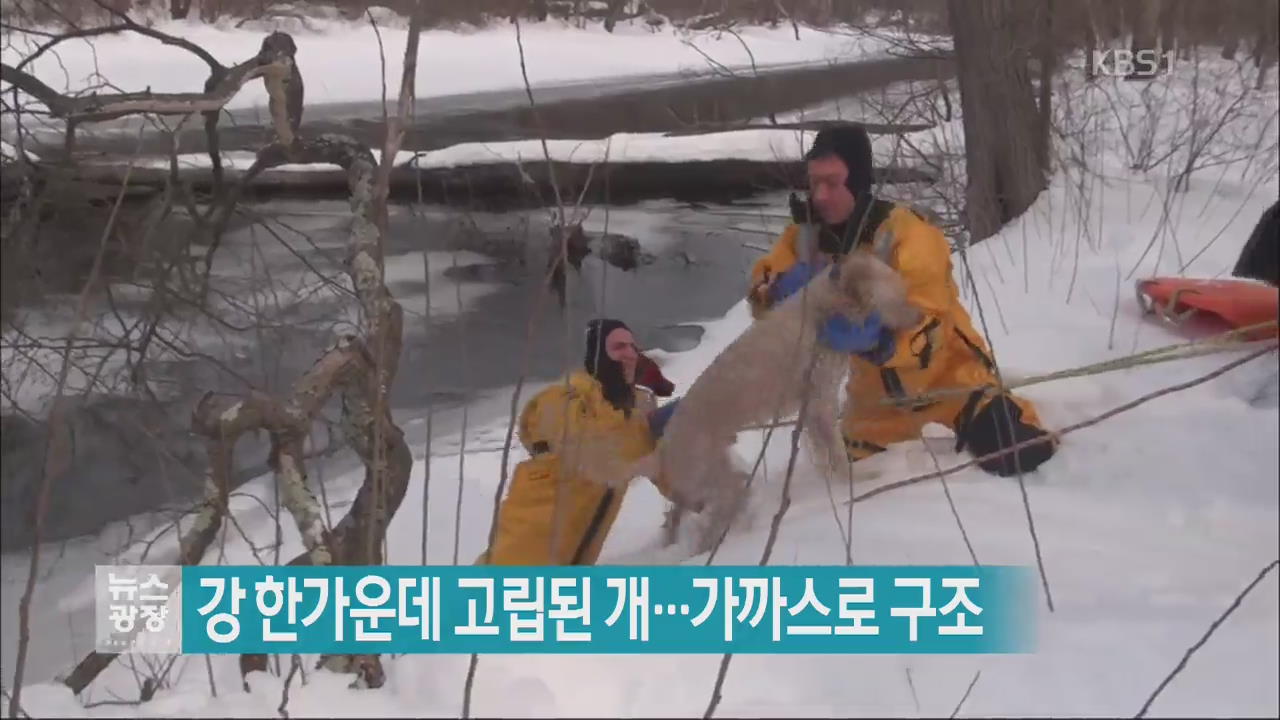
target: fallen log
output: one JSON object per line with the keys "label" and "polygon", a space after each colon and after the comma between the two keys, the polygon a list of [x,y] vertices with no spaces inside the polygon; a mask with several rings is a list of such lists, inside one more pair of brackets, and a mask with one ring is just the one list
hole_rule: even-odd
{"label": "fallen log", "polygon": [[[554,171],[562,196],[577,197],[586,184],[585,203],[627,204],[657,197],[703,202],[746,197],[768,191],[803,187],[805,168],[801,160],[789,162],[723,159],[717,160],[670,162],[623,162],[604,165],[554,161]],[[541,199],[554,198],[550,170],[546,162],[527,162],[518,167],[512,163],[490,163],[418,170],[401,164],[390,171],[390,197],[395,200],[417,200],[419,184],[426,202],[482,208],[504,208],[542,204]],[[300,170],[278,168],[262,171],[244,191],[244,199],[264,200],[276,197],[330,199],[347,195],[348,173],[337,167]],[[94,162],[77,165],[75,172],[79,180],[107,186],[123,181],[125,165]],[[884,184],[933,183],[937,179],[924,169],[907,166],[888,166],[875,169],[875,182]],[[213,189],[213,171],[206,167],[182,167],[178,177],[198,193],[207,194]],[[163,187],[170,177],[166,167],[134,167],[129,184],[142,187]],[[223,169],[225,181],[237,185],[246,172],[242,169]]]}

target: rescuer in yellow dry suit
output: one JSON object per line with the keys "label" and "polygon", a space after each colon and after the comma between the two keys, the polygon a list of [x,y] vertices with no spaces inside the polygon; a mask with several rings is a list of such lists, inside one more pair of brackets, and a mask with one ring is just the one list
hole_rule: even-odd
{"label": "rescuer in yellow dry suit", "polygon": [[[518,439],[531,456],[516,466],[508,493],[501,503],[492,548],[476,562],[499,565],[594,565],[623,502],[629,483],[610,487],[590,479],[586,462],[621,467],[650,453],[676,403],[658,409],[649,391],[635,384],[637,366],[642,360],[631,331],[619,320],[603,319],[588,323],[585,366],[568,374],[568,384],[561,380],[538,392],[524,407],[518,421]],[[567,445],[582,450],[557,451]]]}
{"label": "rescuer in yellow dry suit", "polygon": [[[859,460],[884,450],[890,444],[919,437],[924,424],[935,421],[951,428],[957,435],[957,452],[966,448],[978,458],[1046,434],[1034,407],[1025,397],[985,390],[957,393],[956,388],[982,388],[997,385],[990,352],[961,303],[953,277],[949,245],[941,230],[911,209],[873,197],[871,144],[863,127],[851,124],[820,130],[806,156],[810,195],[807,204],[792,196],[790,223],[770,251],[753,265],[749,299],[754,318],[801,288],[827,263],[851,250],[872,252],[898,271],[906,283],[909,301],[925,315],[918,326],[893,333],[872,316],[864,326],[855,326],[836,315],[821,328],[820,337],[827,346],[849,352],[852,372],[846,387],[848,405],[854,409],[841,420],[850,459]],[[1056,438],[1027,446],[981,464],[986,471],[1004,476],[1031,471],[1050,458],[1056,450]],[[922,399],[915,396],[949,388],[953,393]]]}

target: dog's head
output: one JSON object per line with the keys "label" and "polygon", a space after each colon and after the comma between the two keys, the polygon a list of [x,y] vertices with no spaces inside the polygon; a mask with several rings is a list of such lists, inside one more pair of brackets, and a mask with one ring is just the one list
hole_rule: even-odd
{"label": "dog's head", "polygon": [[837,307],[837,311],[857,319],[865,318],[872,311],[878,311],[884,324],[894,330],[912,327],[921,320],[921,313],[907,301],[905,285],[900,275],[884,262],[866,251],[851,251],[838,266],[838,275],[834,280]]}

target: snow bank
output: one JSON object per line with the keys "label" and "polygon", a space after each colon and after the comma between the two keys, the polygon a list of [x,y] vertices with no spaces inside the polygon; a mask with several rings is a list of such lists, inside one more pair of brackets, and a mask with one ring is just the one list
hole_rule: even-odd
{"label": "snow bank", "polygon": [[[806,63],[855,60],[883,53],[884,41],[802,27],[797,40],[791,28],[744,27],[735,34],[668,29],[652,32],[640,21],[620,23],[612,34],[597,26],[581,29],[559,21],[523,24],[521,34],[529,80],[532,86],[622,80],[658,74],[709,73],[712,62],[739,71]],[[102,77],[123,91],[179,92],[197,90],[209,67],[191,53],[136,34],[126,34],[68,41],[34,62],[27,70],[59,91],[80,90]],[[437,29],[422,32],[415,90],[419,99],[523,88],[515,26],[497,23],[472,32]],[[310,22],[311,30],[288,28],[298,42],[297,61],[304,77],[307,102],[367,102],[381,99],[379,38],[370,24],[318,19]],[[270,28],[254,29],[212,26],[196,20],[156,22],[156,29],[199,44],[228,66],[253,56]],[[385,75],[388,97],[394,102],[402,71],[407,27],[378,27],[385,56]],[[266,108],[266,94],[259,82],[245,88],[227,105],[227,109]],[[16,63],[45,37],[27,36],[0,52],[5,63]]]}
{"label": "snow bank", "polygon": [[[546,154],[556,161],[577,163],[682,162],[729,159],[752,160],[764,162],[792,161],[800,157],[812,133],[794,130],[751,129],[702,135],[668,135],[664,133],[618,133],[600,140],[548,140]],[[493,143],[464,143],[423,154],[408,164],[425,168],[442,168],[495,163],[540,162],[545,158],[541,141],[531,140]]]}
{"label": "snow bank", "polygon": [[[549,155],[553,161],[573,163],[688,162],[731,159],[765,162],[792,161],[799,158],[811,139],[813,132],[796,130],[751,129],[700,135],[675,136],[664,133],[616,133],[606,138],[587,140],[547,140],[545,155],[541,140],[462,143],[429,152],[400,151],[395,158],[395,166],[430,170],[494,164],[540,163]],[[230,151],[222,154],[224,167],[244,171],[252,165],[255,155],[247,151]],[[210,167],[209,155],[200,153],[185,153],[178,156],[180,169],[201,169]],[[333,170],[335,166],[319,164],[284,164],[273,170],[299,172]],[[146,157],[135,162],[137,167],[167,168],[170,160],[163,157]],[[381,162],[381,153],[375,148],[374,154]]]}
{"label": "snow bank", "polygon": [[[548,155],[555,162],[584,164],[681,163],[727,160],[741,160],[767,163],[797,161],[810,145],[815,131],[790,129],[753,128],[695,135],[659,133],[616,133],[601,139],[547,140],[545,151],[541,140],[461,143],[437,150],[422,152],[398,151],[394,166],[430,170],[496,165],[542,163]],[[873,139],[873,153],[878,164],[885,164],[904,154],[900,139],[889,135],[875,135]],[[252,165],[255,154],[248,151],[228,151],[221,154],[224,167],[244,171]],[[181,170],[204,169],[211,165],[208,155],[201,153],[182,153],[177,158]],[[337,166],[321,164],[283,164],[268,172],[332,172]],[[135,161],[135,167],[168,168],[168,157],[144,157]],[[381,161],[381,151],[373,148],[373,155]],[[109,164],[118,165],[120,160],[112,160]],[[927,131],[907,134],[914,136]]]}

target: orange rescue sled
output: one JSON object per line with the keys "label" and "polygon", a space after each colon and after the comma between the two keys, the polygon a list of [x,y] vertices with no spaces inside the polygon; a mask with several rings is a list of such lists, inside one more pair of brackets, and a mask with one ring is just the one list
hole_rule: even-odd
{"label": "orange rescue sled", "polygon": [[1191,320],[1225,326],[1229,329],[1238,329],[1266,323],[1271,325],[1247,331],[1244,336],[1252,341],[1279,336],[1277,321],[1280,316],[1280,289],[1257,281],[1234,279],[1209,279],[1174,277],[1154,277],[1136,281],[1137,301],[1147,314],[1156,314],[1178,326],[1184,326]]}

